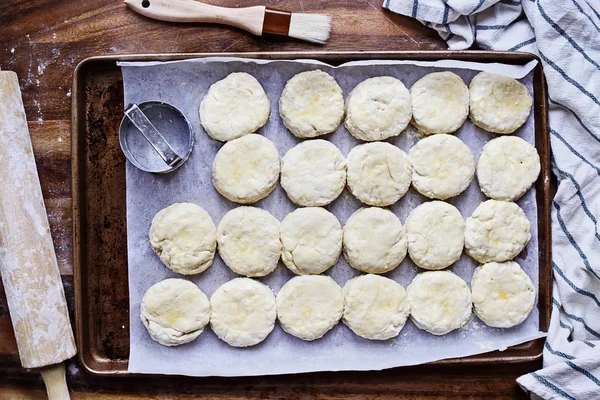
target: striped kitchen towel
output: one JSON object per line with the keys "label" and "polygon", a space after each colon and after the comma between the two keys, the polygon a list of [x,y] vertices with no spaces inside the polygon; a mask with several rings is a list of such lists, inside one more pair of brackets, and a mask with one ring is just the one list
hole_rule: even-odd
{"label": "striped kitchen towel", "polygon": [[394,12],[413,17],[437,31],[452,49],[465,49],[476,43],[483,49],[528,51],[540,55],[548,83],[550,112],[549,117],[552,153],[552,167],[560,185],[552,205],[553,262],[553,307],[550,327],[543,355],[543,369],[520,377],[516,382],[535,399],[600,399],[600,271],[600,236],[597,229],[600,216],[600,0],[384,0],[384,7]]}

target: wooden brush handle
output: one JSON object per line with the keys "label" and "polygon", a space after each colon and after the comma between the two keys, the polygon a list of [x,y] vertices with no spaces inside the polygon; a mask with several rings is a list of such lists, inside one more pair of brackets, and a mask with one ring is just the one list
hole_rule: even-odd
{"label": "wooden brush handle", "polygon": [[60,363],[40,369],[41,375],[46,387],[48,398],[48,400],[70,400],[70,397],[65,376],[65,368],[64,363]]}
{"label": "wooden brush handle", "polygon": [[265,6],[258,6],[243,8],[228,8],[215,6],[206,4],[192,0],[125,0],[126,5],[138,13],[147,17],[159,20],[173,22],[198,22],[222,24],[237,27],[259,36],[262,34],[265,11]]}

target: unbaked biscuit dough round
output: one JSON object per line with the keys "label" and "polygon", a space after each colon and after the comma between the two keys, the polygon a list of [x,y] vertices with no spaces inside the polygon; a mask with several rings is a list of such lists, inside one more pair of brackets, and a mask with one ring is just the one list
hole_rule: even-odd
{"label": "unbaked biscuit dough round", "polygon": [[141,304],[140,318],[150,335],[152,339],[165,346],[175,346],[194,341],[203,331],[204,327],[208,324],[210,316],[210,309],[208,297],[193,283],[182,279],[166,279],[151,286],[144,295]]}
{"label": "unbaked biscuit dough round", "polygon": [[455,136],[439,134],[427,137],[420,140],[409,152],[409,156],[413,171],[412,178],[412,183],[417,191],[430,198],[444,200],[458,195],[467,189],[474,176],[475,166],[473,156],[468,146]]}
{"label": "unbaked biscuit dough round", "polygon": [[435,335],[444,335],[465,325],[468,321],[472,312],[471,294],[466,282],[460,277],[449,271],[429,271],[418,274],[413,280],[407,289],[411,310],[411,319],[418,328],[429,332]]}
{"label": "unbaked biscuit dough round", "polygon": [[205,210],[193,203],[176,203],[159,211],[153,218],[149,233],[150,245],[166,266],[175,272],[185,275],[200,274],[212,265],[216,248],[216,228],[210,216]]}
{"label": "unbaked biscuit dough round", "polygon": [[536,293],[533,283],[529,277],[516,262],[509,261],[501,263],[488,263],[476,268],[471,283],[474,312],[487,326],[502,328],[510,328],[523,322],[531,312],[534,306]]}
{"label": "unbaked biscuit dough round", "polygon": [[408,252],[411,258],[419,267],[430,270],[438,270],[448,267],[460,258],[464,245],[465,223],[459,210],[451,204],[441,201],[430,201],[422,204],[411,211],[405,224],[408,246]]}
{"label": "unbaked biscuit dough round", "polygon": [[410,307],[406,292],[401,285],[390,279],[378,275],[369,274],[356,277],[346,282],[343,289],[344,295],[344,309],[343,322],[357,335],[367,339],[378,340],[384,340],[396,337],[404,326],[410,312]]}
{"label": "unbaked biscuit dough round", "polygon": [[317,139],[302,142],[290,149],[282,159],[281,172],[281,185],[291,200],[299,206],[323,206],[329,204],[341,194],[346,183],[346,162],[339,149],[328,141]]}
{"label": "unbaked biscuit dough round", "polygon": [[347,220],[343,232],[343,250],[345,258],[352,267],[363,272],[379,274],[386,273],[398,267],[405,257],[407,250],[407,242],[404,229],[399,219],[390,210],[374,207],[359,209]]}
{"label": "unbaked biscuit dough round", "polygon": [[497,200],[514,201],[521,198],[537,179],[540,172],[540,159],[535,147],[519,137],[513,136],[505,136],[491,140],[484,147],[477,165],[477,178],[480,188],[486,196]]}
{"label": "unbaked biscuit dough round", "polygon": [[210,324],[213,331],[219,338],[234,347],[246,347],[255,345],[263,341],[273,330],[276,318],[276,308],[275,297],[271,289],[262,283],[249,278],[236,278],[221,285],[213,294],[210,299],[211,313]]}
{"label": "unbaked biscuit dough round", "polygon": [[279,154],[274,144],[266,138],[260,135],[247,135],[228,142],[217,152],[213,164],[212,178],[214,186],[219,193],[231,201],[244,204],[253,203],[268,196],[276,186],[280,171]]}
{"label": "unbaked biscuit dough round", "polygon": [[331,277],[320,275],[295,276],[283,286],[277,295],[276,301],[277,307],[277,317],[284,331],[303,340],[312,341],[320,338],[338,323],[342,316],[344,305],[344,299],[342,289]]}
{"label": "unbaked biscuit dough round", "polygon": [[448,71],[431,73],[426,75],[413,84],[410,90],[412,102],[412,110],[413,118],[411,122],[421,133],[426,135],[444,133],[452,133],[459,129],[467,118],[469,111],[469,91],[465,83],[458,75]]}
{"label": "unbaked biscuit dough round", "polygon": [[214,139],[222,141],[228,141],[254,132],[268,121],[270,110],[270,103],[261,85],[253,76],[246,73],[239,72],[230,74],[225,78],[211,85],[207,93],[202,100],[199,111],[201,123],[208,135]]}
{"label": "unbaked biscuit dough round", "polygon": [[465,240],[465,250],[470,256],[480,263],[499,262],[510,260],[519,254],[524,248],[531,238],[530,223],[522,209],[516,204],[512,202],[489,200],[480,204],[466,221]]}
{"label": "unbaked biscuit dough round", "polygon": [[532,105],[531,95],[525,85],[510,77],[480,71],[471,81],[469,86],[470,100],[470,118],[472,123],[488,131],[503,134],[511,134],[525,123],[531,111]]}
{"label": "unbaked biscuit dough round", "polygon": [[341,253],[342,245],[342,229],[339,221],[333,214],[321,207],[297,208],[282,220],[280,232],[282,247],[282,259],[287,268],[298,275],[321,274],[336,263]]}
{"label": "unbaked biscuit dough round", "polygon": [[273,271],[277,266],[281,252],[281,244],[279,236],[280,222],[268,212],[259,208],[246,206],[233,209],[226,213],[221,220],[217,229],[217,240],[219,254],[227,266],[236,273],[250,277],[262,277]]}
{"label": "unbaked biscuit dough round", "polygon": [[387,142],[377,142],[359,145],[353,148],[347,156],[347,184],[352,194],[363,203],[375,206],[386,206],[394,204],[406,193],[410,185],[412,172],[410,161],[407,155],[397,147]]}
{"label": "unbaked biscuit dough round", "polygon": [[290,79],[286,84],[279,101],[279,111],[284,124],[294,135],[300,138],[312,138],[335,131],[339,125],[344,115],[344,102],[341,88],[332,76],[320,70],[313,70],[299,73]]}
{"label": "unbaked biscuit dough round", "polygon": [[351,92],[346,101],[346,111],[345,126],[352,135],[358,139],[366,141],[373,141],[382,140],[399,135],[407,126],[412,116],[412,110],[410,93],[401,81],[389,76],[382,76],[367,79],[359,83]]}

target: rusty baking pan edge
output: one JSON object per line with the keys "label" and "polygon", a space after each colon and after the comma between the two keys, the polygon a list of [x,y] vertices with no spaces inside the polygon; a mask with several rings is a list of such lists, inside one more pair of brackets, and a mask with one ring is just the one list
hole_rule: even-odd
{"label": "rusty baking pan edge", "polygon": [[[90,307],[104,307],[107,299],[94,297],[96,286],[88,287],[91,277],[98,279],[92,283],[100,286],[101,277],[92,274],[97,273],[88,263],[99,268],[113,268],[95,260],[93,248],[88,248],[88,241],[92,234],[99,235],[114,228],[107,221],[92,233],[87,231],[88,215],[93,208],[88,209],[90,200],[87,191],[97,177],[93,172],[106,175],[108,184],[103,180],[97,185],[95,195],[103,195],[107,185],[116,181],[114,170],[106,171],[88,162],[86,146],[93,132],[88,132],[88,117],[97,115],[88,102],[87,96],[97,94],[94,89],[103,95],[113,86],[85,87],[86,80],[92,72],[109,71],[116,82],[120,79],[120,71],[116,65],[116,61],[165,61],[216,56],[273,59],[316,59],[333,64],[362,59],[395,59],[429,61],[452,59],[480,62],[497,62],[523,64],[534,59],[539,61],[534,73],[534,114],[536,129],[536,144],[542,164],[541,174],[536,184],[538,212],[539,252],[540,266],[538,304],[541,330],[547,331],[550,321],[552,277],[551,263],[550,186],[550,150],[547,114],[548,107],[545,81],[541,62],[537,56],[529,53],[478,51],[428,51],[424,52],[404,51],[371,51],[367,52],[282,52],[142,54],[99,56],[84,59],[75,67],[72,89],[72,133],[71,140],[73,215],[73,247],[76,339],[81,363],[88,372],[98,375],[135,375],[127,372],[128,352],[112,358],[106,348],[114,336],[119,336],[116,328],[97,342],[103,328],[100,318],[107,316],[90,313]],[[515,363],[532,361],[541,358],[544,340],[538,339],[508,349],[504,352],[495,351],[474,356],[436,361],[428,365],[479,365],[501,363]],[[109,131],[103,138],[106,142],[112,140],[110,118],[101,117],[96,123],[93,130]],[[120,97],[121,109],[113,110],[115,115],[122,115],[122,90],[115,95]],[[127,334],[127,343],[122,345],[128,349],[128,316],[122,326]],[[121,307],[112,310],[128,314],[128,305],[126,311]],[[111,194],[105,202],[116,201]],[[99,347],[104,347],[105,353],[97,353]],[[99,164],[106,163],[106,153]],[[87,171],[94,168],[98,171]]]}

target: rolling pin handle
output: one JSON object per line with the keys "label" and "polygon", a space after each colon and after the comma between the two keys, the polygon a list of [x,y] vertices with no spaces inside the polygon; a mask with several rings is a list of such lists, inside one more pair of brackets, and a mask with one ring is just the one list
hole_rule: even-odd
{"label": "rolling pin handle", "polygon": [[57,364],[41,368],[40,371],[42,378],[46,386],[48,396],[48,400],[70,400],[70,395],[69,393],[65,375],[65,367],[64,363]]}

